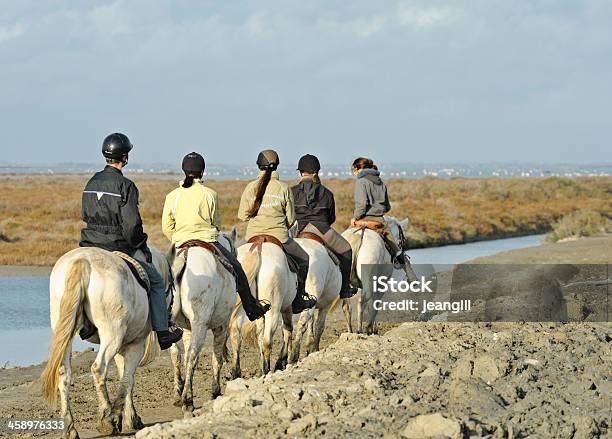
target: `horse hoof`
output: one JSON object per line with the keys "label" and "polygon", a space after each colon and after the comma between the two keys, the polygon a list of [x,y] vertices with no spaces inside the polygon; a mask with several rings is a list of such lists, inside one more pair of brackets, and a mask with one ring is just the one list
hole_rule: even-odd
{"label": "horse hoof", "polygon": [[241,370],[239,369],[232,369],[232,370],[230,375],[232,380],[236,379],[241,377]]}
{"label": "horse hoof", "polygon": [[79,439],[79,435],[75,428],[73,427],[70,428],[70,429],[65,432],[62,436],[65,439]]}
{"label": "horse hoof", "polygon": [[111,419],[112,418],[106,417],[102,419],[101,419],[97,426],[96,425],[96,429],[100,434],[105,435],[111,435],[116,433],[116,429],[115,425]]}
{"label": "horse hoof", "polygon": [[212,394],[211,399],[213,400],[220,396],[221,396],[221,392],[220,388],[215,388],[212,390]]}
{"label": "horse hoof", "polygon": [[283,370],[286,368],[287,362],[286,360],[278,360],[276,364],[275,365],[275,369],[273,370],[278,371]]}
{"label": "horse hoof", "polygon": [[140,430],[144,428],[145,426],[141,419],[138,415],[135,415],[133,420],[132,421],[131,430]]}

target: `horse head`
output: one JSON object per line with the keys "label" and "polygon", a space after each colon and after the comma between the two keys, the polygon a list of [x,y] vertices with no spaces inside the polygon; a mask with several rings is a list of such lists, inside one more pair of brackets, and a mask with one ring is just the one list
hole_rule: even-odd
{"label": "horse head", "polygon": [[220,232],[218,239],[221,244],[235,255],[237,254],[236,249],[237,234],[237,230],[235,226],[228,232]]}
{"label": "horse head", "polygon": [[407,218],[400,220],[392,216],[384,216],[385,220],[392,235],[394,240],[398,245],[402,246],[405,239],[404,231],[410,220]]}

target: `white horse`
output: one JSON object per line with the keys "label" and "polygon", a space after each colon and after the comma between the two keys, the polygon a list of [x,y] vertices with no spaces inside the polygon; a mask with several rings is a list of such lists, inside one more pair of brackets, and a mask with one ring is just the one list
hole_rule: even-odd
{"label": "white horse", "polygon": [[297,275],[290,271],[286,255],[281,247],[271,243],[261,243],[261,251],[255,249],[251,252],[252,244],[248,243],[238,248],[238,258],[248,278],[252,294],[259,300],[266,300],[270,302],[271,307],[264,317],[253,322],[249,322],[240,302],[237,304],[232,314],[230,325],[230,335],[233,353],[232,378],[240,377],[241,373],[239,355],[243,336],[247,337],[256,330],[260,353],[260,371],[263,376],[270,371],[270,361],[273,338],[282,317],[283,327],[283,344],[275,369],[279,369],[285,366],[291,345],[293,327],[292,318],[292,303],[297,292]]}
{"label": "white horse", "polygon": [[334,300],[339,297],[342,281],[340,270],[329,255],[324,245],[312,239],[306,238],[297,238],[295,239],[309,255],[309,270],[306,283],[306,290],[318,299],[315,307],[302,311],[295,329],[295,334],[289,358],[289,363],[295,363],[299,358],[301,340],[306,330],[310,328],[307,344],[307,354],[318,351],[321,338],[324,328],[327,314]]}
{"label": "white horse", "polygon": [[[119,256],[98,248],[79,248],[66,253],[56,262],[50,277],[50,312],[52,333],[49,358],[41,379],[43,394],[50,403],[55,404],[59,390],[62,416],[65,424],[64,437],[78,438],[71,411],[69,397],[71,381],[71,357],[73,337],[82,325],[84,315],[97,327],[97,334],[88,340],[100,344],[97,356],[91,367],[99,402],[99,422],[96,429],[103,434],[117,434],[123,429],[139,429],[144,426],[133,405],[133,392],[135,369],[140,364],[147,364],[159,351],[155,334],[151,329],[147,292],[138,282],[125,263]],[[106,381],[109,364],[114,357],[120,378],[117,394],[112,404],[109,398]],[[165,282],[169,286],[167,259],[159,252],[151,247],[154,263]]]}
{"label": "white horse", "polygon": [[[175,406],[181,406],[185,417],[190,417],[194,409],[193,400],[193,376],[208,329],[212,330],[214,338],[212,363],[213,369],[212,392],[213,399],[220,395],[220,373],[223,362],[224,350],[230,316],[236,300],[236,284],[234,276],[218,262],[216,257],[208,250],[197,246],[189,248],[184,272],[176,287],[172,309],[173,321],[184,330],[183,344],[177,343],[172,346],[171,351],[174,374]],[[233,251],[236,232],[234,228],[229,235],[219,234],[219,242],[229,250]],[[180,369],[183,361],[184,379]]]}
{"label": "white horse", "polygon": [[[363,230],[351,227],[342,233],[343,237],[348,240],[356,257],[355,270],[360,283],[362,279],[362,265],[392,264],[392,257],[387,249],[381,236],[375,231],[368,229]],[[365,332],[371,335],[375,330],[375,324],[376,312],[372,304],[373,298],[371,294],[365,294],[362,287],[359,294],[354,297],[357,302],[357,312],[358,332],[364,332],[364,311],[369,310],[365,327]],[[402,230],[408,223],[408,219],[400,220],[390,216],[384,216],[395,242],[399,245],[403,234]],[[350,298],[342,300],[342,306],[349,332],[353,332]],[[406,271],[388,269],[384,272],[378,273],[378,275],[393,276],[397,281],[406,280]],[[332,306],[333,310],[341,300],[336,300]],[[413,272],[411,277],[416,278]],[[409,271],[413,270],[408,266]],[[363,240],[361,236],[363,232]]]}

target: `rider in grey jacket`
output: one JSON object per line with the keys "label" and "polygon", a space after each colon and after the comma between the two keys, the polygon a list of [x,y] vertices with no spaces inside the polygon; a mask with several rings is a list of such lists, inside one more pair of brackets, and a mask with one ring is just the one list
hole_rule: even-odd
{"label": "rider in grey jacket", "polygon": [[360,157],[353,162],[352,169],[356,178],[354,198],[355,204],[353,218],[350,225],[355,226],[355,221],[372,221],[380,223],[383,231],[382,236],[386,245],[393,257],[395,263],[405,267],[407,263],[404,252],[393,239],[385,221],[384,216],[391,208],[389,200],[387,188],[380,177],[380,173],[371,159]]}
{"label": "rider in grey jacket", "polygon": [[391,207],[389,201],[387,189],[381,178],[379,170],[369,168],[359,170],[356,176],[357,180],[355,186],[355,190],[354,194],[355,200],[355,207],[353,217],[356,221],[365,217],[381,217],[389,211]]}

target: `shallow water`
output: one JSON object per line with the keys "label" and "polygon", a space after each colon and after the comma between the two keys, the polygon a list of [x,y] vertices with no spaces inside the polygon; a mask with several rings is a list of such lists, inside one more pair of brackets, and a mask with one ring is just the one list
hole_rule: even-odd
{"label": "shallow water", "polygon": [[[0,298],[2,302],[0,309],[0,367],[35,364],[45,360],[47,354],[50,335],[48,281],[48,276],[32,276],[28,277],[0,277]],[[410,250],[408,253],[413,264],[434,264],[436,268],[459,263],[481,256],[491,255],[499,252],[538,245],[545,235],[535,235],[525,237],[513,238],[423,249]],[[95,346],[76,337],[73,350],[82,350]]]}

